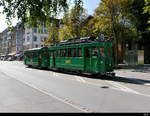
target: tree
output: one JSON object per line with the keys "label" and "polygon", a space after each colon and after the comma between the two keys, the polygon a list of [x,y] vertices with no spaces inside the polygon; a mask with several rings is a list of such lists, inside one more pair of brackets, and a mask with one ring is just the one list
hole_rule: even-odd
{"label": "tree", "polygon": [[131,5],[133,1],[131,0],[102,0],[98,7],[98,8],[95,9],[95,17],[98,18],[99,18],[99,25],[98,25],[100,29],[98,30],[103,32],[110,37],[114,38],[112,39],[114,44],[115,62],[116,66],[117,66],[118,48],[118,43],[121,42],[128,40],[126,39],[136,38],[136,30],[134,26],[130,21],[129,18],[130,14],[131,15],[128,9],[130,5]]}
{"label": "tree", "polygon": [[48,37],[45,41],[45,44],[48,45],[55,45],[58,40],[59,42],[59,26],[60,20],[58,19],[54,19],[50,21],[48,29]]}
{"label": "tree", "polygon": [[[149,13],[150,15],[150,0],[145,0],[145,1],[144,13]],[[149,21],[148,21],[150,24],[150,18],[149,16]]]}
{"label": "tree", "polygon": [[150,56],[149,58],[150,54],[149,52],[150,46],[149,47],[150,39],[150,23],[148,23],[150,19],[150,1],[148,0],[134,0],[132,5],[131,6],[130,10],[132,14],[132,16],[136,17],[134,19],[133,21],[131,18],[131,20],[135,25],[136,29],[137,27],[139,38],[138,36],[139,40],[140,45],[144,47],[144,63],[150,63]]}
{"label": "tree", "polygon": [[144,0],[133,0],[133,4],[132,2],[130,9],[131,13],[134,18],[135,19],[130,18],[130,19],[132,22],[136,27],[138,31],[143,32],[149,27],[149,24],[147,23],[149,18],[150,18],[150,14],[148,14],[148,8],[146,11],[146,9],[148,6],[148,4],[146,8],[145,7],[145,13],[143,13],[144,10],[143,9],[145,5],[145,4]]}
{"label": "tree", "polygon": [[81,31],[83,27],[83,23],[82,23],[87,17],[87,15],[85,9],[81,6],[75,6],[75,7],[71,9],[68,13],[65,14],[62,20],[62,21],[64,25],[65,26],[61,28],[60,31],[60,39],[63,40],[64,40],[72,38],[78,38],[82,36],[82,35]]}
{"label": "tree", "polygon": [[[22,20],[22,22],[25,22],[30,21],[32,23],[38,21],[49,21],[49,18],[55,16],[62,11],[67,11],[69,3],[70,0],[1,0],[0,2],[0,6],[2,6],[4,10],[3,9],[3,13],[5,13],[7,17],[8,21],[10,21],[12,17],[16,16],[17,14],[17,18]],[[80,5],[82,2],[82,0],[74,0],[75,7],[76,6],[80,6]]]}

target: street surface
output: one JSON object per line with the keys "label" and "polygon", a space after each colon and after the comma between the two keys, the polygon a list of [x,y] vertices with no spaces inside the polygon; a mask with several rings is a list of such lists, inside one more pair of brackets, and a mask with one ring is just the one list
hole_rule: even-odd
{"label": "street surface", "polygon": [[[137,72],[138,76],[127,70],[117,70],[117,76],[121,76],[126,74],[129,77],[118,77],[112,78],[98,77],[94,77],[86,75],[81,75],[68,73],[64,73],[50,70],[37,69],[33,68],[29,68],[24,65],[23,62],[14,61],[10,62],[6,61],[0,61],[0,112],[104,112],[150,112],[150,74],[148,77],[148,73]],[[139,75],[143,75],[143,78],[138,78]]]}

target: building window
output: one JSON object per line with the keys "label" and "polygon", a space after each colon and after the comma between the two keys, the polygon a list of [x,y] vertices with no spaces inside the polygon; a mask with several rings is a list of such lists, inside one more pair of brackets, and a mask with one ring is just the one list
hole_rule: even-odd
{"label": "building window", "polygon": [[30,39],[28,35],[27,37],[27,41],[28,43]]}
{"label": "building window", "polygon": [[33,38],[33,41],[37,42],[35,41],[37,41],[37,37],[35,35]]}
{"label": "building window", "polygon": [[41,42],[44,42],[44,38],[42,36],[41,38]]}
{"label": "building window", "polygon": [[44,33],[47,34],[48,34],[48,30],[46,29],[44,29]]}
{"label": "building window", "polygon": [[38,48],[38,45],[36,43],[35,47]]}
{"label": "building window", "polygon": [[37,33],[37,29],[35,27],[33,31],[35,33]]}

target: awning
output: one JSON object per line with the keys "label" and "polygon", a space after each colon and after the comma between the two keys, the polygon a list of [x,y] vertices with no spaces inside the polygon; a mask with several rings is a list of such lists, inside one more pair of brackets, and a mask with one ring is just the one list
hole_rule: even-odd
{"label": "awning", "polygon": [[5,55],[0,55],[0,57],[3,57],[7,55]]}
{"label": "awning", "polygon": [[17,53],[9,53],[11,54],[7,54],[10,55],[15,55]]}
{"label": "awning", "polygon": [[16,54],[15,56],[17,57],[23,55],[21,54]]}

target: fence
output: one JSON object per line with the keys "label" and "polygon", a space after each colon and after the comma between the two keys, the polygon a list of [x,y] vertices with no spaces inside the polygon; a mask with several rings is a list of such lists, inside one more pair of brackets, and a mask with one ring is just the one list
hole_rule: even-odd
{"label": "fence", "polygon": [[126,51],[125,54],[125,63],[129,65],[137,65],[138,63],[138,55],[137,50],[128,50],[130,51]]}

